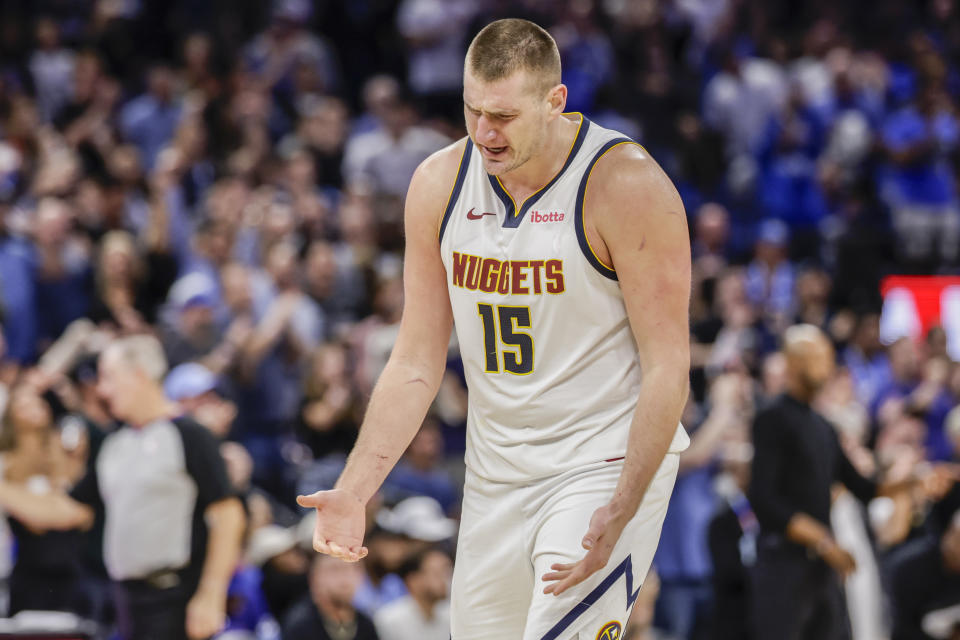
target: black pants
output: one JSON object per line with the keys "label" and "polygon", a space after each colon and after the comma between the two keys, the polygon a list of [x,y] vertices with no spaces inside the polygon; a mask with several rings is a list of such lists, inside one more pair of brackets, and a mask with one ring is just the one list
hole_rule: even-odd
{"label": "black pants", "polygon": [[11,573],[9,581],[10,593],[9,616],[24,610],[52,610],[79,613],[83,608],[78,586],[78,575],[70,573],[59,573],[53,574],[16,565]]}
{"label": "black pants", "polygon": [[179,583],[163,588],[147,581],[125,581],[117,583],[115,591],[116,596],[117,618],[120,635],[124,640],[187,640],[186,627],[186,607],[196,588],[196,581],[178,579]]}
{"label": "black pants", "polygon": [[752,620],[755,640],[850,640],[850,631],[845,598],[837,574],[821,560],[809,557],[805,549],[785,542],[769,543],[761,543],[752,577]]}

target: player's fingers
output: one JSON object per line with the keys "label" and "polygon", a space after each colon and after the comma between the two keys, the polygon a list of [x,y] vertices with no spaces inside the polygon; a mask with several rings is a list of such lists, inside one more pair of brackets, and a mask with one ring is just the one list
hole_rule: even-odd
{"label": "player's fingers", "polygon": [[575,562],[571,563],[555,563],[550,566],[551,569],[556,570],[571,570],[579,563]]}
{"label": "player's fingers", "polygon": [[551,594],[555,596],[559,596],[571,587],[579,583],[579,580],[575,580],[573,576],[569,576],[561,581],[553,583],[544,589],[544,594]]}
{"label": "player's fingers", "polygon": [[[556,572],[556,574],[562,574],[561,578],[551,579],[551,584],[547,585],[542,591],[546,594],[550,594],[557,595],[567,588],[568,583],[575,570]],[[544,580],[547,581],[547,576],[544,576]]]}
{"label": "player's fingers", "polygon": [[323,554],[332,555],[332,551],[326,540],[321,536],[315,533],[313,542],[314,550],[318,552]]}
{"label": "player's fingers", "polygon": [[331,555],[347,562],[355,562],[359,560],[359,556],[347,547],[332,541],[327,541],[331,551]]}
{"label": "player's fingers", "polygon": [[350,547],[349,550],[355,562],[363,558],[367,555],[367,551],[365,547],[359,546],[354,547]]}
{"label": "player's fingers", "polygon": [[585,570],[582,564],[578,564],[578,566],[572,570],[568,576],[562,580],[553,584],[548,587],[549,591],[545,590],[545,593],[551,593],[556,596],[560,595],[570,588],[580,583],[588,577],[592,573]]}
{"label": "player's fingers", "polygon": [[557,572],[551,572],[546,574],[542,577],[542,581],[548,582],[561,580],[567,577],[571,573],[568,571],[561,571]]}

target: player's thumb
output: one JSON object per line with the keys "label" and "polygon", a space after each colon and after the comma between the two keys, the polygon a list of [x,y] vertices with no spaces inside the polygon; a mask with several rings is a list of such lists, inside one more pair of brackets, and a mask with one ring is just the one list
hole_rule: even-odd
{"label": "player's thumb", "polygon": [[584,549],[588,550],[592,550],[600,539],[604,532],[607,521],[603,514],[602,509],[598,509],[592,516],[589,523],[588,529],[581,543]]}
{"label": "player's thumb", "polygon": [[296,499],[298,505],[307,508],[313,508],[320,507],[324,502],[320,492],[308,495],[298,495]]}
{"label": "player's thumb", "polygon": [[582,540],[582,545],[584,549],[589,550],[593,549],[600,537],[600,531],[592,525]]}

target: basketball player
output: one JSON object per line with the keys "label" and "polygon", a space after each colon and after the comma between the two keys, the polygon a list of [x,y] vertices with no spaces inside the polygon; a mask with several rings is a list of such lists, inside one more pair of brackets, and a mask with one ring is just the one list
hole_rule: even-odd
{"label": "basketball player", "polygon": [[335,488],[297,499],[318,511],[314,548],[351,561],[363,558],[364,508],[415,434],[441,382],[451,327],[455,322],[470,393],[464,500],[452,592],[452,640],[619,638],[654,553],[682,451],[689,441],[678,421],[688,392],[688,310],[690,257],[685,216],[680,198],[667,177],[643,149],[625,137],[563,110],[566,98],[556,44],[546,31],[524,20],[501,20],[485,27],[472,42],[465,62],[464,105],[468,137],[426,159],[413,176],[406,203],[405,309],[396,345],[374,391],[359,439]]}

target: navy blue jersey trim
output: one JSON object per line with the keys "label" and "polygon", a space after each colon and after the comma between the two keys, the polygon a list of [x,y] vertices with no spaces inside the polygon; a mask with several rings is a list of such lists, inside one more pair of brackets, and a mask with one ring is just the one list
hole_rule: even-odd
{"label": "navy blue jersey trim", "polygon": [[465,146],[460,162],[455,182],[448,198],[438,233],[438,239],[442,242],[443,235],[456,202],[462,189],[471,158],[472,143],[469,136],[466,141]]}
{"label": "navy blue jersey trim", "polygon": [[540,196],[546,192],[565,172],[573,162],[584,142],[591,122],[581,113],[581,120],[577,134],[564,164],[558,173],[546,184],[535,192],[520,204],[519,210],[511,195],[505,190],[497,177],[488,174],[488,179],[494,191],[503,203],[506,209],[506,214],[503,225],[504,228],[518,228],[527,212]]}
{"label": "navy blue jersey trim", "polygon": [[621,137],[609,141],[600,148],[591,160],[584,173],[580,183],[576,198],[575,211],[575,229],[581,250],[588,262],[602,275],[612,280],[618,280],[615,270],[602,262],[598,257],[590,245],[585,232],[583,213],[585,193],[592,172],[600,158],[614,147],[624,143],[638,144],[629,138]]}
{"label": "navy blue jersey trim", "polygon": [[628,555],[612,572],[579,603],[548,631],[540,640],[554,640],[582,615],[606,593],[622,574],[626,579],[627,611],[628,613],[640,593],[640,587],[633,591],[633,571],[631,555]]}
{"label": "navy blue jersey trim", "polygon": [[506,216],[504,226],[509,226],[505,223],[515,217],[516,213],[514,202],[509,193],[505,190],[496,176],[488,174],[488,180],[494,192],[504,205],[506,212]]}

